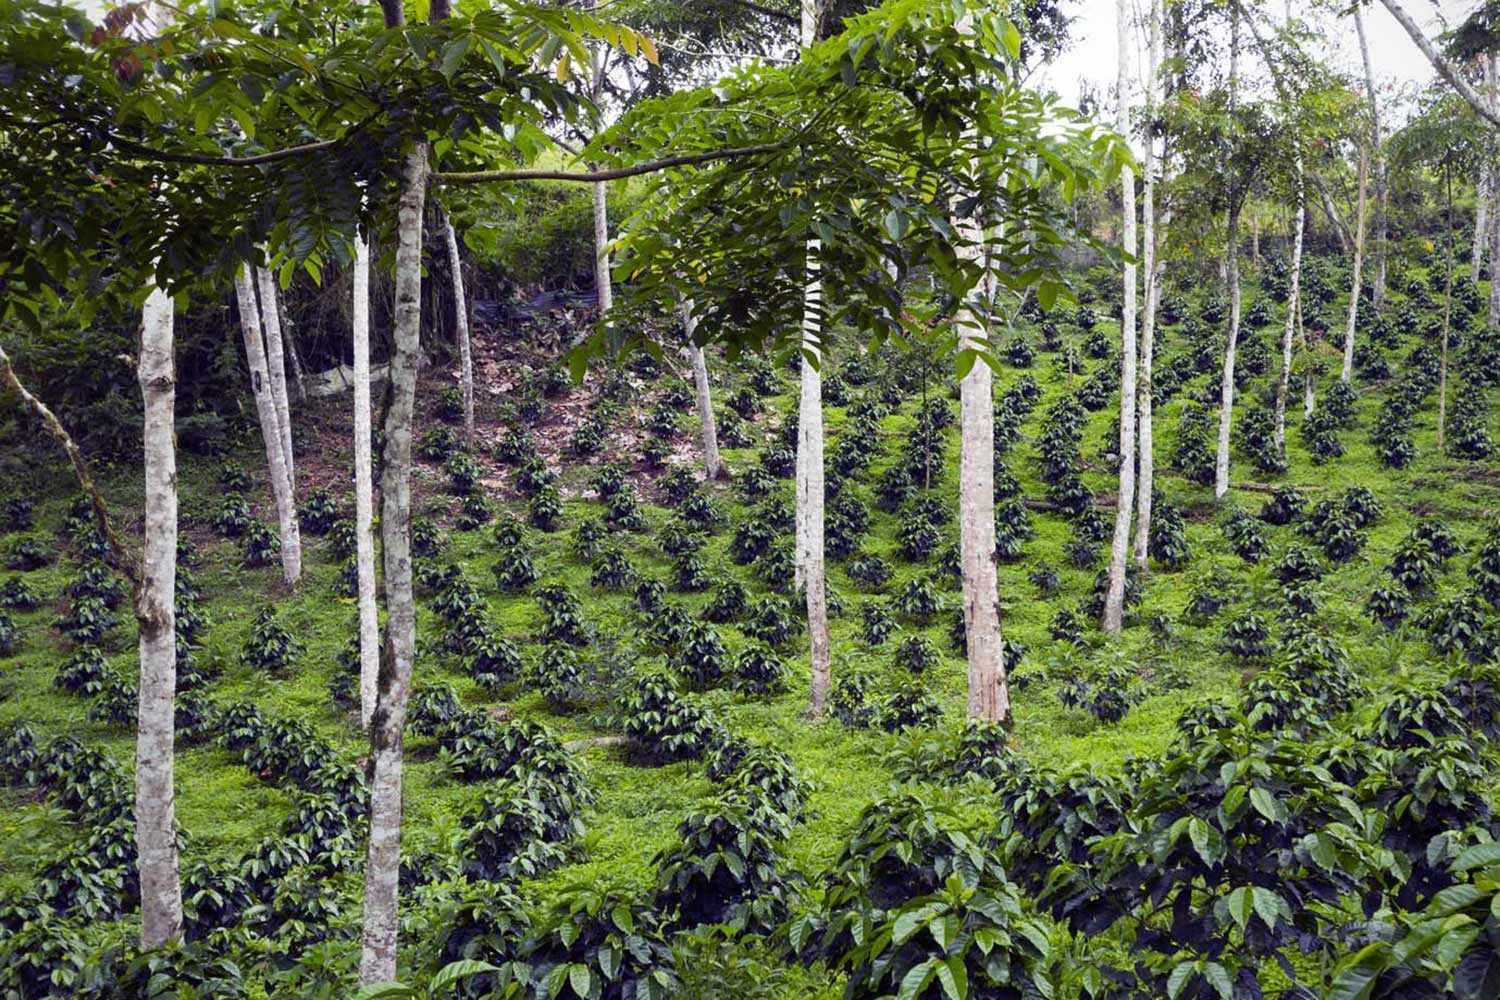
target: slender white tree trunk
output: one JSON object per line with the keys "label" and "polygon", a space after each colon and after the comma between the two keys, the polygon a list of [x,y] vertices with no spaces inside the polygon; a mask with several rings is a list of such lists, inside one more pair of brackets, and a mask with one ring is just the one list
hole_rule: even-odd
{"label": "slender white tree trunk", "polygon": [[1374,161],[1375,208],[1374,231],[1372,293],[1374,307],[1378,310],[1384,306],[1387,268],[1387,192],[1386,161],[1381,133],[1378,97],[1361,6],[1354,6],[1354,15],[1357,34],[1364,70],[1367,95],[1370,105],[1371,123],[1371,145]]}
{"label": "slender white tree trunk", "polygon": [[466,448],[472,451],[475,444],[475,421],[473,365],[471,341],[459,245],[451,219],[444,215],[443,220],[447,252],[452,278],[452,289],[455,301],[457,338],[459,344],[465,442]]}
{"label": "slender white tree trunk", "polygon": [[1487,321],[1487,331],[1493,335],[1500,328],[1500,196],[1500,169],[1495,169],[1492,173],[1492,207],[1488,224],[1488,238],[1490,245],[1489,257],[1491,270],[1489,285],[1489,305]]}
{"label": "slender white tree trunk", "polygon": [[[985,359],[978,357],[960,381],[959,536],[961,581],[967,660],[967,715],[970,720],[995,722],[1009,728],[1013,723],[1000,619],[999,588],[996,560],[994,485],[994,424],[993,371]],[[991,354],[989,320],[995,297],[994,277],[987,272],[974,294],[985,301],[982,315],[965,304],[954,319],[960,350]],[[982,220],[971,217],[953,220],[961,238],[961,254],[987,262],[987,237]],[[958,24],[961,31],[972,30],[967,14]]]}
{"label": "slender white tree trunk", "polygon": [[[1227,244],[1223,267],[1230,300],[1230,323],[1227,338],[1222,378],[1215,480],[1215,498],[1221,501],[1227,494],[1229,486],[1230,444],[1233,411],[1235,363],[1241,316],[1241,293],[1239,275],[1238,246],[1240,203],[1236,202],[1228,209]],[[1231,9],[1231,33],[1229,87],[1229,106],[1231,117],[1235,112],[1237,100],[1240,12],[1238,5]]]}
{"label": "slender white tree trunk", "polygon": [[[806,537],[802,583],[805,590],[809,630],[811,673],[812,678],[810,711],[815,717],[824,714],[831,685],[831,648],[828,628],[824,547],[824,440],[821,401],[821,378],[818,368],[804,356],[802,367],[799,413],[799,450],[805,454],[805,489],[802,496]],[[812,309],[816,310],[819,291],[815,283],[808,287],[813,300]],[[816,346],[820,363],[823,356]]]}
{"label": "slender white tree trunk", "polygon": [[287,476],[291,487],[291,496],[295,499],[295,466],[283,334],[275,280],[268,268],[256,268],[256,275],[260,298],[261,323],[266,345],[265,355]]}
{"label": "slender white tree trunk", "polygon": [[369,346],[369,244],[362,236],[356,240],[353,279],[353,425],[355,468],[355,521],[360,649],[361,727],[368,731],[376,702],[380,652],[373,531],[373,484],[371,442],[371,386]]}
{"label": "slender white tree trunk", "polygon": [[427,173],[427,145],[419,142],[408,152],[400,180],[393,348],[389,368],[381,477],[385,601],[388,619],[374,714],[370,724],[371,758],[369,833],[364,886],[364,910],[360,981],[365,984],[396,979],[402,798],[403,734],[415,654],[415,621],[410,538],[411,500],[411,455],[416,374],[420,342],[422,223]]}
{"label": "slender white tree trunk", "polygon": [[249,265],[244,265],[236,277],[236,293],[251,385],[266,451],[269,480],[279,522],[283,576],[288,585],[295,585],[301,577],[300,535],[290,478],[283,452],[284,445],[267,367],[266,353],[261,330],[261,321]]}
{"label": "slender white tree trunk", "polygon": [[827,620],[824,545],[824,443],[820,370],[806,355],[811,352],[820,364],[823,358],[821,339],[821,285],[818,275],[818,241],[808,241],[808,279],[805,291],[798,420],[796,520],[799,555],[796,584],[804,590],[809,628],[811,675],[811,713],[816,717],[824,713],[831,686],[831,650]]}
{"label": "slender white tree trunk", "polygon": [[295,335],[287,319],[286,314],[281,302],[281,296],[277,294],[278,312],[282,322],[283,336],[288,361],[290,362],[291,374],[289,389],[290,402],[299,407],[305,405],[307,397],[306,378]]}
{"label": "slender white tree trunk", "polygon": [[593,201],[593,220],[595,244],[595,270],[599,315],[606,316],[613,304],[610,255],[608,245],[608,186],[606,182],[596,182],[592,185]]}
{"label": "slender white tree trunk", "polygon": [[[820,241],[809,239],[806,250],[807,275],[801,336],[802,356],[800,372],[796,514],[798,541],[797,582],[805,589],[810,646],[811,672],[811,714],[816,718],[824,713],[831,687],[831,646],[828,632],[824,548],[824,443],[820,365],[823,359],[821,289],[819,255],[821,250]],[[816,41],[819,12],[819,0],[801,0],[799,41],[805,49]]]}
{"label": "slender white tree trunk", "polygon": [[1293,248],[1290,273],[1287,312],[1282,341],[1282,365],[1277,387],[1274,438],[1278,454],[1285,458],[1285,434],[1287,405],[1289,396],[1296,320],[1300,306],[1300,280],[1306,216],[1306,192],[1302,174],[1302,162],[1300,154],[1297,159],[1297,203],[1294,218]]}
{"label": "slender white tree trunk", "polygon": [[[1143,253],[1145,296],[1137,375],[1138,441],[1134,559],[1143,570],[1149,563],[1149,538],[1154,482],[1153,370],[1155,330],[1163,271],[1156,244],[1156,162],[1154,131],[1148,127],[1144,140]],[[1156,111],[1156,91],[1160,60],[1161,0],[1151,0],[1148,25],[1148,69],[1145,77],[1147,122],[1154,122]],[[1169,224],[1170,212],[1163,218],[1163,228]]]}
{"label": "slender white tree trunk", "polygon": [[1481,279],[1481,271],[1483,267],[1488,237],[1488,220],[1490,196],[1493,185],[1493,169],[1487,157],[1475,187],[1476,202],[1474,235],[1470,270],[1471,280],[1477,284]]}
{"label": "slender white tree trunk", "polygon": [[1237,345],[1241,319],[1241,291],[1240,287],[1237,242],[1238,232],[1238,211],[1231,208],[1229,220],[1229,236],[1226,260],[1230,301],[1230,321],[1223,366],[1215,476],[1215,498],[1221,500],[1229,490],[1230,448],[1234,394],[1234,381]]}
{"label": "slender white tree trunk", "polygon": [[1341,380],[1347,382],[1351,380],[1358,311],[1365,247],[1367,206],[1368,152],[1362,146],[1359,161],[1355,254],[1352,273],[1351,294],[1348,312],[1341,373]]}
{"label": "slender white tree trunk", "polygon": [[[1137,237],[1134,172],[1126,170],[1122,172],[1122,248],[1127,257],[1123,270],[1123,289],[1121,331],[1121,369],[1118,496],[1101,629],[1107,633],[1118,633],[1123,627],[1124,600],[1136,482],[1137,336],[1136,266],[1131,260],[1137,252]],[[1130,9],[1127,0],[1117,0],[1116,14],[1118,43],[1117,128],[1123,136],[1129,132],[1129,101]]]}
{"label": "slender white tree trunk", "polygon": [[135,779],[135,810],[142,921],[142,948],[153,949],[181,936],[182,905],[175,823],[174,770],[174,702],[176,671],[175,611],[174,607],[177,548],[177,484],[175,454],[175,370],[173,348],[173,301],[159,288],[152,290],[144,306],[138,377],[143,399],[145,501],[141,579],[135,595],[140,664]]}
{"label": "slender white tree trunk", "polygon": [[1446,406],[1453,277],[1453,219],[1451,170],[1445,166],[1444,171],[1446,197],[1445,208],[1446,229],[1445,252],[1445,292],[1441,339],[1441,351],[1437,426],[1436,431],[1436,444],[1439,455],[1445,451]]}
{"label": "slender white tree trunk", "polygon": [[697,327],[697,322],[690,299],[680,296],[678,300],[679,311],[688,345],[688,350],[694,374],[696,403],[700,421],[705,475],[710,481],[720,476],[721,462],[718,447],[715,417],[712,407],[709,381],[704,350],[693,340]]}
{"label": "slender white tree trunk", "polygon": [[1306,375],[1304,381],[1304,418],[1311,416],[1315,408],[1316,403],[1315,388],[1315,377],[1310,370]]}

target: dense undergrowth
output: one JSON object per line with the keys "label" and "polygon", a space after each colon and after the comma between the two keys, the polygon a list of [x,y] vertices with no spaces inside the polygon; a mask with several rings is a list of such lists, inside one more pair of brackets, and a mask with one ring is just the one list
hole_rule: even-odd
{"label": "dense undergrowth", "polygon": [[[421,646],[408,743],[403,970],[420,981],[454,958],[494,964],[462,991],[552,997],[1260,997],[1500,996],[1500,856],[1490,812],[1500,719],[1500,484],[1489,401],[1500,374],[1500,345],[1483,337],[1479,289],[1459,282],[1447,455],[1434,442],[1442,284],[1433,251],[1417,248],[1394,269],[1383,315],[1362,304],[1353,385],[1321,372],[1311,414],[1292,404],[1284,459],[1274,445],[1269,395],[1278,367],[1286,268],[1272,259],[1248,283],[1232,495],[1212,504],[1212,441],[1225,307],[1186,278],[1166,300],[1156,372],[1159,486],[1149,572],[1131,576],[1129,629],[1109,642],[1096,631],[1112,514],[1117,276],[1081,273],[1079,306],[1027,310],[1000,340],[996,488],[1004,629],[1017,710],[1014,736],[963,724],[964,670],[956,585],[956,402],[939,364],[842,350],[826,374],[835,718],[808,723],[805,629],[791,585],[795,378],[763,359],[714,369],[730,482],[698,480],[690,388],[645,357],[577,386],[541,367],[515,388],[474,456],[460,450],[443,393],[424,395],[417,539]],[[310,565],[297,594],[280,592],[252,448],[235,462],[185,467],[178,766],[189,945],[171,954],[135,958],[130,779],[135,660],[128,600],[86,519],[60,486],[14,492],[5,506],[0,583],[0,796],[0,989],[18,996],[130,995],[343,996],[357,958],[363,803],[348,492],[338,482],[301,496]],[[1348,262],[1319,257],[1304,276],[1308,328],[1336,344]],[[308,444],[347,469],[347,445],[328,432]],[[128,498],[136,485],[120,473],[110,490]]]}

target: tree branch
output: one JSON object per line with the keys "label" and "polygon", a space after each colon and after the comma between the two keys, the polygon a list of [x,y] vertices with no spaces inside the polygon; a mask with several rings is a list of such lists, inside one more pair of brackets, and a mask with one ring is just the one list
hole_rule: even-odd
{"label": "tree branch", "polygon": [[23,404],[41,420],[50,434],[56,438],[68,456],[82,491],[89,498],[96,524],[121,569],[138,593],[141,582],[139,559],[117,535],[110,520],[104,500],[93,480],[85,457],[67,430],[47,405],[29,391],[20,381],[4,348],[0,345],[0,384],[8,385],[20,398]]}
{"label": "tree branch", "polygon": [[180,153],[158,150],[113,133],[107,133],[110,142],[139,157],[162,162],[241,168],[249,168],[277,162],[299,156],[323,152],[337,147],[344,139],[332,139],[245,157],[228,157],[200,154]]}
{"label": "tree branch", "polygon": [[770,18],[792,24],[800,24],[800,17],[793,14],[746,0],[728,0],[735,5]]}
{"label": "tree branch", "polygon": [[1500,113],[1476,91],[1472,87],[1449,61],[1441,55],[1415,22],[1400,5],[1399,0],[1380,0],[1383,5],[1407,33],[1443,79],[1449,83],[1472,107],[1479,114],[1495,126],[1500,127]]}
{"label": "tree branch", "polygon": [[1307,171],[1307,175],[1320,196],[1320,204],[1333,227],[1342,249],[1345,253],[1349,252],[1352,240],[1352,235],[1347,224],[1340,215],[1324,180],[1316,171]]}
{"label": "tree branch", "polygon": [[577,171],[537,169],[445,173],[434,174],[435,183],[445,186],[466,185],[510,181],[549,180],[586,183],[624,179],[678,167],[739,158],[782,150],[791,145],[792,139],[777,142],[743,147],[733,147],[709,152],[669,157],[615,169],[594,171]]}

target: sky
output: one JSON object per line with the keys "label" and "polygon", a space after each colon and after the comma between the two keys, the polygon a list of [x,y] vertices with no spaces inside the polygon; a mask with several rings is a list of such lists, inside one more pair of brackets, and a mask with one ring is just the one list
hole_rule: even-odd
{"label": "sky", "polygon": [[[1112,94],[1117,69],[1116,0],[1069,0],[1063,7],[1075,20],[1072,28],[1074,43],[1037,82],[1055,89],[1067,103],[1076,103],[1081,81],[1090,81],[1101,94]],[[1429,63],[1387,10],[1378,1],[1367,8],[1364,17],[1377,79],[1381,83],[1425,83],[1435,77]],[[1332,50],[1332,60],[1336,66],[1363,75],[1353,17],[1335,18],[1329,15],[1312,15]],[[1443,30],[1444,21],[1452,27],[1479,4],[1474,0],[1402,0],[1403,7],[1433,38]],[[1290,0],[1294,11],[1310,7],[1302,0]],[[1148,9],[1147,0],[1130,0],[1143,13]],[[1140,32],[1138,56],[1144,58],[1145,37]]]}

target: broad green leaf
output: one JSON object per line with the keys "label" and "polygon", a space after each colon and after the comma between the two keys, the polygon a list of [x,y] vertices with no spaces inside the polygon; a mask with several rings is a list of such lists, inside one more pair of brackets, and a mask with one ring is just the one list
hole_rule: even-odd
{"label": "broad green leaf", "polygon": [[450,963],[441,968],[428,985],[428,994],[435,996],[462,980],[481,974],[500,972],[499,968],[488,963],[472,960],[462,960]]}
{"label": "broad green leaf", "polygon": [[1258,786],[1251,789],[1249,794],[1252,805],[1263,817],[1277,824],[1284,824],[1289,816],[1284,804],[1272,793],[1266,788]]}

